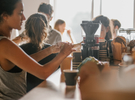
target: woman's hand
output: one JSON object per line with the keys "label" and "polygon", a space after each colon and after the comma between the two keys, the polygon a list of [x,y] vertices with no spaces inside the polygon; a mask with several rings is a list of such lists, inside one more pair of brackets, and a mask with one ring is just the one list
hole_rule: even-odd
{"label": "woman's hand", "polygon": [[73,49],[73,47],[74,47],[72,43],[66,42],[61,42],[60,41],[59,46],[61,49],[60,53],[62,53],[67,56],[72,52],[77,50]]}
{"label": "woman's hand", "polygon": [[71,36],[71,31],[69,30],[67,30],[67,34],[68,34],[72,43],[74,44],[73,40]]}
{"label": "woman's hand", "polygon": [[70,52],[71,54],[71,52],[76,50],[73,48],[75,46],[71,44],[73,43],[65,42],[60,42],[55,45],[52,45],[51,48],[51,52],[53,53],[57,53],[61,52],[66,54]]}
{"label": "woman's hand", "polygon": [[57,43],[56,45],[52,45],[51,48],[51,52],[54,53],[59,53],[61,49],[59,45]]}
{"label": "woman's hand", "polygon": [[69,30],[67,30],[68,35],[70,36],[71,35],[71,31]]}

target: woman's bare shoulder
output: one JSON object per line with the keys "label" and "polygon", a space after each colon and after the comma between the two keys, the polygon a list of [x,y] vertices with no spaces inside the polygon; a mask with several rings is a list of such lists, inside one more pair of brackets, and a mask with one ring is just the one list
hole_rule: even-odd
{"label": "woman's bare shoulder", "polygon": [[4,38],[0,40],[0,48],[10,46],[17,46],[13,41],[7,38]]}
{"label": "woman's bare shoulder", "polygon": [[6,53],[7,54],[13,52],[11,51],[15,51],[20,48],[12,41],[7,38],[4,38],[0,40],[0,53],[1,51],[0,55],[2,52],[2,54]]}
{"label": "woman's bare shoulder", "polygon": [[3,44],[5,44],[11,42],[12,44],[12,41],[10,39],[6,38],[1,38],[0,41],[0,45]]}

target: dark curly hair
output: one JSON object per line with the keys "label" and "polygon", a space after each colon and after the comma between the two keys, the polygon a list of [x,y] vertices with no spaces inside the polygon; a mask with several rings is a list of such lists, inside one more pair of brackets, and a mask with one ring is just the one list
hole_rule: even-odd
{"label": "dark curly hair", "polygon": [[16,6],[16,3],[22,0],[0,0],[0,22],[3,20],[2,15],[4,13],[9,14],[7,15],[12,15],[14,10]]}

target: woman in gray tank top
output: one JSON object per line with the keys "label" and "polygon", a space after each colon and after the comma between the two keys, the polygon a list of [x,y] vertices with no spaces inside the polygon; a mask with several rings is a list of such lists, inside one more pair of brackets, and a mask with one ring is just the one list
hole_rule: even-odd
{"label": "woman in gray tank top", "polygon": [[[25,71],[30,73],[41,79],[45,79],[44,80],[48,77],[58,68],[60,64],[64,59],[66,57],[73,51],[73,45],[69,43],[60,43],[59,45],[55,45],[47,48],[37,53],[31,55],[31,57],[29,56],[20,49],[15,43],[10,40],[9,41],[10,36],[10,32],[11,32],[13,28],[16,29],[20,30],[21,28],[22,23],[25,18],[23,12],[23,5],[22,0],[0,0],[0,100],[16,100],[23,96],[24,95],[26,91],[25,76]],[[36,62],[39,61],[52,53],[57,52],[60,51],[58,55],[51,61],[48,63],[44,65],[40,65],[40,64]],[[9,71],[13,69],[17,70],[17,72],[11,72]],[[13,66],[17,65],[20,68],[16,68]]]}

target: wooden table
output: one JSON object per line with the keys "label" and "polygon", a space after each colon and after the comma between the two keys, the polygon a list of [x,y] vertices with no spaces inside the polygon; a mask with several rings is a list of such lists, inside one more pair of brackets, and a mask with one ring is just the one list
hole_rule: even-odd
{"label": "wooden table", "polygon": [[[78,84],[74,87],[66,87],[65,82],[61,82],[60,84],[60,78],[61,72],[59,68],[58,70],[53,73],[47,80],[43,82],[39,85],[29,92],[23,97],[19,100],[81,100],[80,93],[79,89]],[[116,79],[116,78],[118,74],[118,66],[111,66],[112,71],[114,71],[114,76],[112,76],[112,79]]]}
{"label": "wooden table", "polygon": [[78,83],[76,86],[66,87],[65,82],[61,82],[60,84],[60,76],[61,72],[59,68],[58,70],[53,73],[47,80],[43,82],[39,85],[29,92],[23,97],[19,100],[80,100],[80,92],[78,87]]}
{"label": "wooden table", "polygon": [[[20,100],[81,100],[81,97],[80,92],[78,87],[78,83],[75,87],[66,87],[65,83],[64,82],[60,83],[60,78],[61,72],[59,68],[58,70],[53,73],[47,80],[43,82],[32,90],[22,97]],[[134,87],[130,89],[125,89],[118,91],[102,91],[98,93],[98,92],[93,94],[94,99],[91,100],[135,100],[135,91],[134,89],[135,87]],[[117,66],[110,66],[111,68],[112,73],[113,71],[113,75],[110,77],[112,81],[112,85],[113,84],[115,83],[113,81],[117,80],[119,77],[119,67]],[[88,98],[87,100],[89,100]]]}

